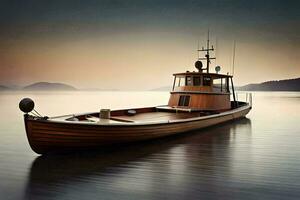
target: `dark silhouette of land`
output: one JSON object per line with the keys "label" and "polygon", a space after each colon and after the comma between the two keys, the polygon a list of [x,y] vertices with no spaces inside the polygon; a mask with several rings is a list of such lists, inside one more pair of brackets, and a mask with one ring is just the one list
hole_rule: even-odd
{"label": "dark silhouette of land", "polygon": [[60,83],[56,83],[42,82],[38,82],[24,87],[23,90],[30,91],[44,91],[55,90],[55,91],[59,90],[63,91],[65,90],[69,90],[71,91],[78,90],[74,87],[66,84]]}
{"label": "dark silhouette of land", "polygon": [[3,91],[10,90],[10,88],[6,86],[0,85],[0,91]]}
{"label": "dark silhouette of land", "polygon": [[238,87],[237,88],[238,90],[247,91],[300,91],[300,78],[295,78],[297,79],[290,79],[274,81],[269,81],[261,83],[255,84],[249,84],[244,86]]}
{"label": "dark silhouette of land", "polygon": [[61,83],[57,83],[41,82],[37,82],[24,87],[10,86],[0,85],[0,91],[73,91],[78,90],[74,87],[66,84]]}

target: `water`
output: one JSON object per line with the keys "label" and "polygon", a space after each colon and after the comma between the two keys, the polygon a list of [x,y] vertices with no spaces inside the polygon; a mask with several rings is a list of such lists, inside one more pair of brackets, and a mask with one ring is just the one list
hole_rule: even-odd
{"label": "water", "polygon": [[226,123],[199,131],[195,131],[190,133],[107,151],[73,155],[55,156],[40,156],[31,151],[25,133],[22,114],[18,109],[18,102],[23,96],[34,98],[38,112],[51,116],[63,114],[96,111],[102,108],[116,108],[160,105],[167,102],[169,94],[165,92],[62,92],[58,93],[44,92],[29,93],[1,92],[0,97],[0,109],[1,113],[0,124],[0,199],[133,199],[300,199],[300,93],[278,92],[254,93],[253,100],[253,108],[247,118],[231,123]]}

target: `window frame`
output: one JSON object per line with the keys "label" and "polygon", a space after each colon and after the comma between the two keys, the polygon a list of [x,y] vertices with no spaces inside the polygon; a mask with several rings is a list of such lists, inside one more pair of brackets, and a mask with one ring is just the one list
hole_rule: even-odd
{"label": "window frame", "polygon": [[[193,86],[201,86],[201,76],[193,76]],[[199,80],[199,84],[197,85],[195,85],[195,83],[196,81],[194,80],[198,79]]]}
{"label": "window frame", "polygon": [[190,99],[191,99],[190,95],[180,95],[179,98],[178,102],[178,106],[183,107],[188,107],[190,103]]}
{"label": "window frame", "polygon": [[[185,76],[185,86],[193,86],[193,78],[192,77],[194,76]],[[188,85],[188,83],[189,83],[189,84]]]}
{"label": "window frame", "polygon": [[[202,84],[203,86],[207,86],[211,87],[212,83],[211,84],[212,80],[212,77],[210,76],[204,75],[202,78]],[[205,83],[208,83],[208,80],[204,80],[207,78],[209,79],[209,85]]]}

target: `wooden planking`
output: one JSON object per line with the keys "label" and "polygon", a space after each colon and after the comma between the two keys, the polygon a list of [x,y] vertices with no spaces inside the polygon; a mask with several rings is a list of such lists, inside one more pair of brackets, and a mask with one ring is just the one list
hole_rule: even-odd
{"label": "wooden planking", "polygon": [[200,115],[200,113],[181,113],[163,112],[152,112],[150,113],[145,113],[137,114],[133,116],[126,116],[126,115],[115,117],[117,119],[124,120],[124,121],[128,120],[133,121],[165,121],[181,119],[185,119],[193,117],[199,117]]}
{"label": "wooden planking", "polygon": [[237,113],[219,117],[179,123],[172,123],[148,125],[134,126],[112,126],[90,125],[74,124],[52,123],[47,121],[25,120],[28,139],[31,147],[36,153],[45,153],[62,149],[86,148],[94,146],[110,145],[116,143],[123,143],[149,139],[171,135],[177,133],[188,131],[205,127],[212,125],[244,116],[248,113],[250,108],[237,112]]}
{"label": "wooden planking", "polygon": [[[229,109],[231,108],[230,95],[219,95],[201,94],[189,94],[190,98],[189,108],[194,108],[206,110],[224,110]],[[179,94],[173,93],[175,94],[171,94],[169,101],[168,106],[172,107],[174,106],[178,106],[179,98],[181,94]]]}
{"label": "wooden planking", "polygon": [[207,92],[212,92],[212,87],[210,86],[179,86],[181,87],[176,87],[175,86],[174,91],[192,91]]}
{"label": "wooden planking", "polygon": [[229,78],[233,76],[231,75],[219,74],[215,73],[211,73],[195,72],[185,72],[183,73],[176,73],[172,75],[177,76],[183,76],[181,77],[190,76],[202,76],[202,75],[206,76],[208,75],[214,78]]}

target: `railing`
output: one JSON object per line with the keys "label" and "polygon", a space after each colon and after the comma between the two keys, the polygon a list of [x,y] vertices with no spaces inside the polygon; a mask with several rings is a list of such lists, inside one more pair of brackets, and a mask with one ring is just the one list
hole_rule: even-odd
{"label": "railing", "polygon": [[[252,106],[252,93],[248,93],[249,92],[245,93],[235,93],[235,97],[237,102],[244,102],[249,103],[250,106]],[[234,95],[232,94],[231,94],[232,96]]]}

